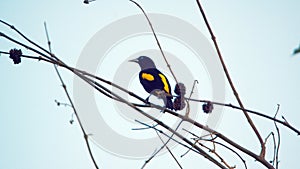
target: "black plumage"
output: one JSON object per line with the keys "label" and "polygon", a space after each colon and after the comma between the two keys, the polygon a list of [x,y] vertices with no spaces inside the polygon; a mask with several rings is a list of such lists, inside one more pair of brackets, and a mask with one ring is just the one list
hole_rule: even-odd
{"label": "black plumage", "polygon": [[139,74],[139,78],[140,82],[145,90],[149,93],[155,95],[164,99],[165,100],[166,108],[168,108],[172,110],[173,108],[172,96],[171,87],[168,80],[164,74],[157,69],[153,61],[148,57],[144,56],[140,56],[139,58],[129,61],[135,62],[139,64],[141,68],[141,70]]}

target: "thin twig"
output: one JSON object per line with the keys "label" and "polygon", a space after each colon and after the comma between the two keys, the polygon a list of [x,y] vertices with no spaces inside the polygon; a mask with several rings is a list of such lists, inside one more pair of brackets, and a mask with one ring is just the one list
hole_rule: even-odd
{"label": "thin twig", "polygon": [[14,26],[2,20],[0,20],[0,23],[2,23],[7,26],[9,27],[16,32],[23,38],[29,42],[31,44],[35,46],[44,52],[48,54],[52,57],[56,59],[58,61],[60,61],[56,56],[46,49],[42,47],[30,39],[20,31]]}
{"label": "thin twig", "polygon": [[[145,161],[144,166],[143,164],[142,169],[145,168],[146,165],[160,152],[163,148],[167,146],[167,145],[170,141],[170,139],[171,141],[174,135],[174,133],[172,133],[172,134],[164,144],[152,155],[149,159]],[[182,124],[183,120],[181,120],[177,126],[174,131],[177,132],[178,129],[181,124]]]}
{"label": "thin twig", "polygon": [[199,83],[198,80],[194,80],[193,84],[192,89],[188,98],[188,100],[191,100],[192,94],[194,93],[194,89],[197,83],[198,84]]}
{"label": "thin twig", "polygon": [[143,13],[147,20],[153,34],[155,38],[157,44],[164,59],[166,63],[168,68],[172,75],[177,85],[178,83],[178,81],[171,67],[171,66],[168,61],[163,51],[157,36],[155,32],[152,24],[149,18],[144,10],[138,3],[133,0],[128,0],[132,2],[136,5],[136,6],[140,8],[140,9]]}
{"label": "thin twig", "polygon": [[[155,126],[151,126],[138,120],[134,120],[137,122],[145,126],[146,126],[147,129],[153,129],[157,131],[161,134],[167,137],[168,138],[170,138],[170,136],[163,132],[163,131],[156,128],[156,124]],[[189,149],[190,148],[188,145],[184,144],[181,142],[173,138],[171,138],[172,140],[173,141],[184,147]],[[196,153],[201,155],[197,150],[192,147],[192,151]]]}
{"label": "thin twig", "polygon": [[205,145],[198,141],[202,140],[200,139],[196,139],[195,145],[197,143],[208,150],[208,151],[212,153],[219,158],[222,163],[227,167],[227,168],[232,169],[236,167],[232,167],[223,159],[225,158],[223,158],[216,152],[216,148],[215,143],[211,141],[213,144],[213,148],[209,148],[209,147]]}
{"label": "thin twig", "polygon": [[[210,134],[203,136],[199,137],[195,135],[194,136],[198,137],[194,139],[194,138],[191,139],[195,140],[194,144],[192,145],[195,146],[198,142],[200,145],[199,141],[204,140],[206,139],[202,139],[205,137],[210,135],[212,134]],[[183,157],[189,153],[191,149],[188,149],[185,153],[180,156]],[[189,131],[185,129],[184,130],[191,134],[192,132]],[[212,141],[210,140],[205,140],[208,141]],[[216,136],[214,139],[217,138]]]}
{"label": "thin twig", "polygon": [[[220,138],[229,144],[243,152],[248,155],[252,157],[256,160],[258,161],[265,166],[270,169],[274,169],[274,167],[273,166],[269,164],[269,162],[257,155],[251,151],[234,142],[222,134],[210,128],[195,121],[189,118],[188,118],[184,120],[191,123],[195,125],[195,126],[205,130],[212,133],[219,138]],[[179,118],[183,118],[182,115],[178,114],[178,116],[182,116]]]}
{"label": "thin twig", "polygon": [[[233,169],[237,167],[235,166],[233,167],[228,164],[224,159],[216,150],[216,146],[214,142],[212,140],[213,148],[214,149],[209,149],[209,151],[216,155],[221,161],[222,163],[230,169]],[[214,137],[212,137],[212,134],[210,135],[213,140],[214,140]],[[201,143],[200,143],[198,144],[203,144]]]}
{"label": "thin twig", "polygon": [[[187,107],[185,115],[185,117],[187,117],[188,119],[190,111],[190,107],[189,100],[192,96],[193,92],[194,94],[194,89],[196,85],[197,83],[198,85],[198,80],[194,80],[191,92],[190,91],[189,99],[187,99],[186,98]],[[190,150],[189,148],[182,156],[181,154],[181,157],[185,156]],[[194,146],[197,142],[196,140],[194,143]]]}
{"label": "thin twig", "polygon": [[265,139],[264,144],[266,145],[267,142],[270,137],[272,136],[273,143],[274,149],[273,160],[271,161],[274,167],[275,156],[276,154],[276,142],[275,137],[273,132],[270,132]]}
{"label": "thin twig", "polygon": [[[38,61],[42,60],[46,62],[54,64],[55,63],[57,62],[51,60],[40,57],[33,56],[29,55],[26,55],[22,54],[21,57],[29,59],[39,60]],[[9,52],[1,51],[0,50],[0,54],[4,54],[9,55],[11,54]]]}
{"label": "thin twig", "polygon": [[[70,103],[76,117],[80,125],[81,130],[82,130],[88,151],[91,159],[96,169],[98,169],[99,168],[92,153],[91,149],[89,144],[88,135],[85,131],[82,124],[72,100],[65,84],[61,76],[60,72],[59,72],[56,64],[54,64],[54,66],[56,73],[58,76],[65,93]],[[49,52],[51,53],[51,57],[55,56],[52,53],[51,47],[51,43],[48,32],[46,22],[44,22],[45,31],[47,39],[48,49],[49,47]]]}
{"label": "thin twig", "polygon": [[193,93],[194,93],[194,89],[196,85],[197,83],[198,85],[198,80],[194,80],[193,84],[192,89],[188,98],[189,99],[186,99],[187,106],[187,110],[185,115],[187,116],[185,117],[188,117],[190,112],[190,106],[189,102],[191,98]]}
{"label": "thin twig", "polygon": [[[166,148],[172,157],[175,161],[179,167],[179,168],[183,169],[183,168],[175,156],[166,144]],[[157,130],[155,130],[156,133],[159,138],[163,144],[165,144],[164,140],[163,140]]]}
{"label": "thin twig", "polygon": [[205,100],[194,99],[184,98],[186,99],[197,102],[204,102],[202,103],[210,102],[215,105],[218,105],[240,110],[245,111],[252,114],[263,117],[269,120],[276,121],[276,122],[281,124],[295,132],[298,135],[300,135],[300,130],[297,129],[288,123],[286,119],[283,116],[283,121],[273,117],[269,116],[264,113],[263,113],[256,111],[244,108],[239,107],[234,105],[230,103],[226,104],[227,103],[222,103],[213,101]]}
{"label": "thin twig", "polygon": [[58,106],[62,105],[68,107],[66,106],[73,107],[71,105],[67,103],[63,103],[56,100],[53,101],[58,105],[56,106]]}
{"label": "thin twig", "polygon": [[[231,167],[216,151],[216,147],[214,142],[213,141],[218,137],[212,137],[212,135],[210,132],[209,136],[211,136],[211,139],[203,139],[203,136],[200,137],[193,133],[185,129],[183,129],[187,132],[191,134],[196,137],[194,145],[198,144],[197,143],[201,146],[205,148],[210,152],[212,153],[219,158],[222,163],[223,163],[227,168],[232,169],[236,167]],[[209,147],[201,143],[200,141],[207,141],[212,142],[213,146],[213,148],[209,148]],[[182,157],[186,155],[189,152],[190,148],[187,152],[180,156]]]}
{"label": "thin twig", "polygon": [[[210,34],[219,57],[221,63],[225,74],[233,92],[241,108],[244,109],[244,106],[241,100],[230,76],[228,70],[224,61],[220,50],[217,43],[216,38],[211,28],[204,11],[201,4],[200,5],[200,0],[196,0],[197,3],[203,18],[208,29]],[[265,154],[265,148],[263,140],[258,130],[247,112],[243,110],[243,112],[248,122],[252,128],[256,135],[260,143],[261,147],[261,152],[260,154],[261,158],[264,158]]]}
{"label": "thin twig", "polygon": [[238,156],[243,163],[245,168],[246,169],[247,169],[247,165],[245,160],[244,160],[240,154],[231,148],[222,143],[216,141],[212,141],[216,144],[218,144],[224,147],[232,152]]}
{"label": "thin twig", "polygon": [[[222,143],[215,141],[217,138],[218,137],[214,137],[211,139],[204,139],[204,137],[206,137],[210,135],[211,137],[212,135],[213,134],[208,134],[203,136],[199,136],[194,133],[183,128],[183,130],[195,137],[197,137],[193,140],[197,140],[195,141],[200,140],[204,141],[213,142],[215,144],[216,144],[220,145],[229,150],[238,156],[243,163],[245,167],[245,169],[247,169],[246,161],[242,158],[240,154],[228,146]],[[187,155],[186,154],[186,153],[182,155],[181,156]]]}
{"label": "thin twig", "polygon": [[[278,169],[279,165],[279,150],[281,141],[279,128],[278,127],[275,121],[274,120],[274,124],[277,132],[278,141],[277,143],[276,156],[274,164],[275,162],[275,168]],[[277,109],[274,117],[275,119],[279,111],[280,107],[279,103],[277,106]]]}
{"label": "thin twig", "polygon": [[276,141],[274,133],[272,134],[273,144],[274,147],[272,148],[274,149],[273,153],[273,157],[272,161],[273,165],[274,166],[276,154],[277,148]]}

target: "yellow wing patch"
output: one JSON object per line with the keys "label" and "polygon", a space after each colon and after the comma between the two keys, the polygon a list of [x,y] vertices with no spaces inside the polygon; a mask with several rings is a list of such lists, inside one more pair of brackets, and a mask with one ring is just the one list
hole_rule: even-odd
{"label": "yellow wing patch", "polygon": [[154,76],[150,74],[144,73],[142,73],[142,78],[148,80],[149,81],[153,81],[154,80]]}
{"label": "yellow wing patch", "polygon": [[164,85],[164,89],[169,95],[170,93],[169,88],[166,77],[162,74],[159,74],[160,77]]}

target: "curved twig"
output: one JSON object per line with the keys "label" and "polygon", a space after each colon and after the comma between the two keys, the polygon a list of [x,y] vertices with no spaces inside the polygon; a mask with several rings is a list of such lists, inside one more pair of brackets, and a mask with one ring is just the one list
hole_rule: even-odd
{"label": "curved twig", "polygon": [[168,68],[169,68],[169,70],[171,73],[177,85],[178,83],[178,81],[171,67],[171,66],[168,61],[163,51],[157,36],[155,32],[151,22],[149,18],[144,10],[138,3],[133,0],[128,0],[132,2],[136,5],[136,6],[140,8],[140,9],[143,13],[147,20],[153,34],[155,38],[157,44],[164,59],[166,63]]}
{"label": "curved twig", "polygon": [[224,147],[232,152],[238,156],[243,163],[245,168],[246,169],[247,169],[247,165],[246,162],[239,153],[234,150],[228,146],[222,143],[216,141],[212,141],[216,144],[218,144]]}

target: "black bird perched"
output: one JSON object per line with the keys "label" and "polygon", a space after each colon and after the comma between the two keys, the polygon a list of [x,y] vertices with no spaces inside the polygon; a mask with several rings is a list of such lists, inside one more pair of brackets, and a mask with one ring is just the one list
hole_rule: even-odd
{"label": "black bird perched", "polygon": [[[171,87],[168,80],[165,75],[158,70],[155,65],[153,61],[153,60],[146,56],[141,56],[136,59],[130,60],[128,61],[133,62],[134,62],[138,63],[141,68],[141,70],[139,74],[139,78],[140,82],[145,90],[149,93],[157,96],[158,95],[163,92],[165,97],[163,98],[165,102],[166,108],[173,110],[173,105],[172,98]],[[148,100],[149,96],[148,98],[145,100]]]}

